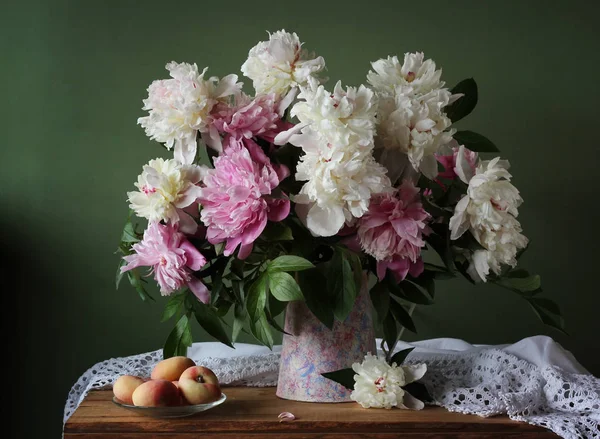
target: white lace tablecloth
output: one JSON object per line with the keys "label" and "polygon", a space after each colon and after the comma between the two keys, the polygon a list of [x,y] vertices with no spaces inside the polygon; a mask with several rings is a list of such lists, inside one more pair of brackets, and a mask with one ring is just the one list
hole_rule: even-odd
{"label": "white lace tablecloth", "polygon": [[[512,345],[472,345],[462,340],[443,338],[410,343],[401,342],[397,349],[416,348],[408,357],[407,363],[428,363],[428,372],[422,380],[434,400],[433,404],[441,406],[451,411],[486,416],[506,414],[512,419],[548,428],[564,438],[600,438],[600,380],[589,374],[572,355],[549,337],[537,336],[524,339]],[[265,387],[276,386],[281,347],[276,345],[272,352],[264,347],[248,344],[236,344],[235,350],[218,343],[194,343],[187,353],[191,359],[214,370],[222,384]],[[109,388],[118,377],[124,374],[149,376],[153,366],[162,359],[162,350],[127,357],[112,359],[96,364],[83,374],[70,391],[64,413],[64,423],[68,419],[91,389]]]}

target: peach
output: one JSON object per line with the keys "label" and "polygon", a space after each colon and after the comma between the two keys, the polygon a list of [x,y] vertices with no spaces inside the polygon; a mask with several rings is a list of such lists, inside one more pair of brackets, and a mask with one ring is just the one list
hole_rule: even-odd
{"label": "peach", "polygon": [[132,396],[137,387],[138,387],[146,381],[142,378],[128,375],[123,375],[117,379],[113,385],[113,392],[116,398],[123,402],[127,404],[133,404]]}
{"label": "peach", "polygon": [[215,374],[208,368],[201,366],[195,366],[187,369],[183,372],[178,382],[179,388],[186,401],[191,404],[206,404],[218,400],[221,394],[219,383]]}
{"label": "peach", "polygon": [[194,361],[189,358],[181,356],[173,357],[163,360],[156,364],[152,371],[151,376],[152,380],[159,380],[176,381],[186,369],[195,366]]}
{"label": "peach", "polygon": [[132,398],[133,404],[137,406],[155,407],[164,406],[177,406],[181,404],[181,396],[179,390],[171,381],[161,380],[150,380],[137,387],[133,393]]}

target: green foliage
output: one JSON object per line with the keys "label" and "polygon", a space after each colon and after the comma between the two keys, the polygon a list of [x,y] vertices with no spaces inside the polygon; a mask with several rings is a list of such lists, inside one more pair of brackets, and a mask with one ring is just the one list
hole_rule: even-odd
{"label": "green foliage", "polygon": [[306,304],[315,317],[329,329],[333,329],[334,319],[333,309],[334,303],[334,298],[332,292],[327,286],[327,280],[319,268],[309,270],[298,273],[300,286],[304,294]]}
{"label": "green foliage", "polygon": [[273,346],[273,338],[271,330],[267,320],[264,310],[259,316],[257,320],[250,322],[250,329],[253,336],[262,344],[270,348],[270,350]]}
{"label": "green foliage", "polygon": [[492,141],[488,139],[484,136],[480,134],[470,131],[464,130],[466,131],[458,131],[454,134],[453,138],[460,144],[473,151],[478,152],[499,152],[499,150]]}
{"label": "green foliage", "polygon": [[320,375],[331,380],[341,385],[350,390],[353,390],[355,381],[354,379],[355,373],[352,368],[343,369],[331,372],[323,373]]}
{"label": "green foliage", "polygon": [[446,107],[445,110],[447,115],[453,123],[455,123],[470,114],[475,107],[478,101],[478,90],[476,82],[473,78],[468,78],[457,84],[451,91],[452,94],[462,94],[464,95],[452,104]]}
{"label": "green foliage", "polygon": [[394,319],[401,325],[415,334],[417,332],[416,327],[414,323],[410,314],[406,311],[402,305],[392,298],[390,301],[390,312]]}
{"label": "green foliage", "polygon": [[280,222],[277,223],[273,222],[269,222],[260,237],[262,239],[268,242],[283,241],[291,241],[294,239],[291,228]]}
{"label": "green foliage", "polygon": [[310,269],[315,267],[312,263],[306,259],[299,256],[289,255],[284,255],[278,257],[272,261],[267,264],[267,270],[272,273],[281,271],[288,272],[292,271],[293,272],[301,271]]}
{"label": "green foliage", "polygon": [[558,305],[552,300],[545,298],[528,297],[527,300],[536,314],[543,323],[556,329],[563,333],[568,335],[565,329],[564,319]]}
{"label": "green foliage", "polygon": [[397,364],[395,365],[401,365],[409,354],[414,350],[414,348],[410,348],[398,352],[393,355],[390,360],[390,364],[395,363]]}
{"label": "green foliage", "polygon": [[298,300],[303,301],[304,297],[299,286],[291,275],[285,272],[268,272],[269,289],[272,295],[278,300],[284,302]]}
{"label": "green foliage", "polygon": [[390,299],[389,292],[386,282],[378,282],[371,288],[370,293],[371,300],[376,312],[377,316],[377,323],[381,324],[388,313],[389,309],[389,303]]}
{"label": "green foliage", "polygon": [[180,318],[171,332],[168,337],[163,348],[163,358],[166,359],[175,356],[186,356],[188,347],[192,346],[192,335],[188,315],[184,314]]}
{"label": "green foliage", "polygon": [[337,320],[342,322],[346,320],[354,305],[360,286],[356,282],[350,263],[346,257],[346,253],[336,248],[333,258],[327,265],[326,273],[328,290],[330,291],[334,298],[333,314]]}
{"label": "green foliage", "polygon": [[250,287],[247,298],[246,307],[251,320],[251,322],[256,322],[264,312],[266,304],[268,291],[268,280],[269,278],[266,272],[258,277],[252,284]]}
{"label": "green foliage", "polygon": [[233,347],[229,337],[224,329],[220,319],[217,315],[212,307],[197,300],[194,304],[194,312],[196,319],[202,328],[210,335],[227,346]]}
{"label": "green foliage", "polygon": [[185,292],[180,294],[173,294],[169,299],[164,309],[162,317],[161,322],[165,322],[170,319],[178,313],[183,309],[186,297]]}

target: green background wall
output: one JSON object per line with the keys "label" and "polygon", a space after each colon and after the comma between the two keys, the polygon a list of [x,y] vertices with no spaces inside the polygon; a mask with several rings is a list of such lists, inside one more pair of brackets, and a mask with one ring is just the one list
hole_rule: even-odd
{"label": "green background wall", "polygon": [[[598,7],[587,1],[552,2],[542,1],[450,2],[266,1],[54,1],[34,3],[18,2],[2,6],[2,88],[0,112],[4,144],[1,148],[0,221],[2,234],[5,355],[11,362],[17,412],[34,414],[35,422],[13,422],[20,437],[59,437],[63,404],[71,385],[89,366],[103,359],[158,349],[171,328],[159,322],[163,301],[146,306],[126,284],[114,291],[115,250],[127,211],[126,196],[145,162],[164,153],[136,124],[148,83],[165,75],[164,64],[171,60],[197,62],[219,76],[238,71],[250,47],[267,36],[265,31],[284,28],[298,32],[307,47],[325,57],[330,78],[354,85],[364,82],[370,61],[387,55],[422,50],[442,67],[449,86],[470,75],[480,83],[480,103],[475,113],[459,124],[493,138],[513,165],[514,180],[525,200],[520,219],[533,244],[523,259],[523,266],[542,275],[545,293],[562,305],[570,337],[546,329],[519,298],[489,285],[475,288],[463,281],[450,281],[440,286],[436,306],[417,310],[418,338],[457,337],[476,343],[511,343],[529,335],[549,334],[570,350],[597,376],[600,372],[597,338],[600,300],[596,285],[599,214],[597,209],[598,145]],[[207,339],[198,331],[197,340]]]}

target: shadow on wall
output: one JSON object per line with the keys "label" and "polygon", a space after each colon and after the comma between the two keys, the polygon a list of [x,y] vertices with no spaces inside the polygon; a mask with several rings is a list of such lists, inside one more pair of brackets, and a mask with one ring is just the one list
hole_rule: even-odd
{"label": "shadow on wall", "polygon": [[[0,266],[0,284],[2,291],[4,356],[3,361],[10,371],[11,390],[7,412],[3,418],[9,420],[3,425],[10,430],[9,437],[46,437],[49,424],[58,427],[62,421],[62,412],[57,411],[61,404],[57,401],[64,400],[63,389],[57,387],[56,380],[51,379],[58,371],[52,353],[57,341],[53,335],[51,322],[52,316],[48,304],[52,299],[52,292],[57,291],[56,284],[50,274],[46,272],[40,255],[48,251],[33,235],[24,233],[18,228],[22,221],[4,216],[0,221],[0,255],[2,262]],[[36,328],[45,327],[49,330],[42,333],[34,332]],[[31,422],[31,415],[36,416],[36,422]]]}

